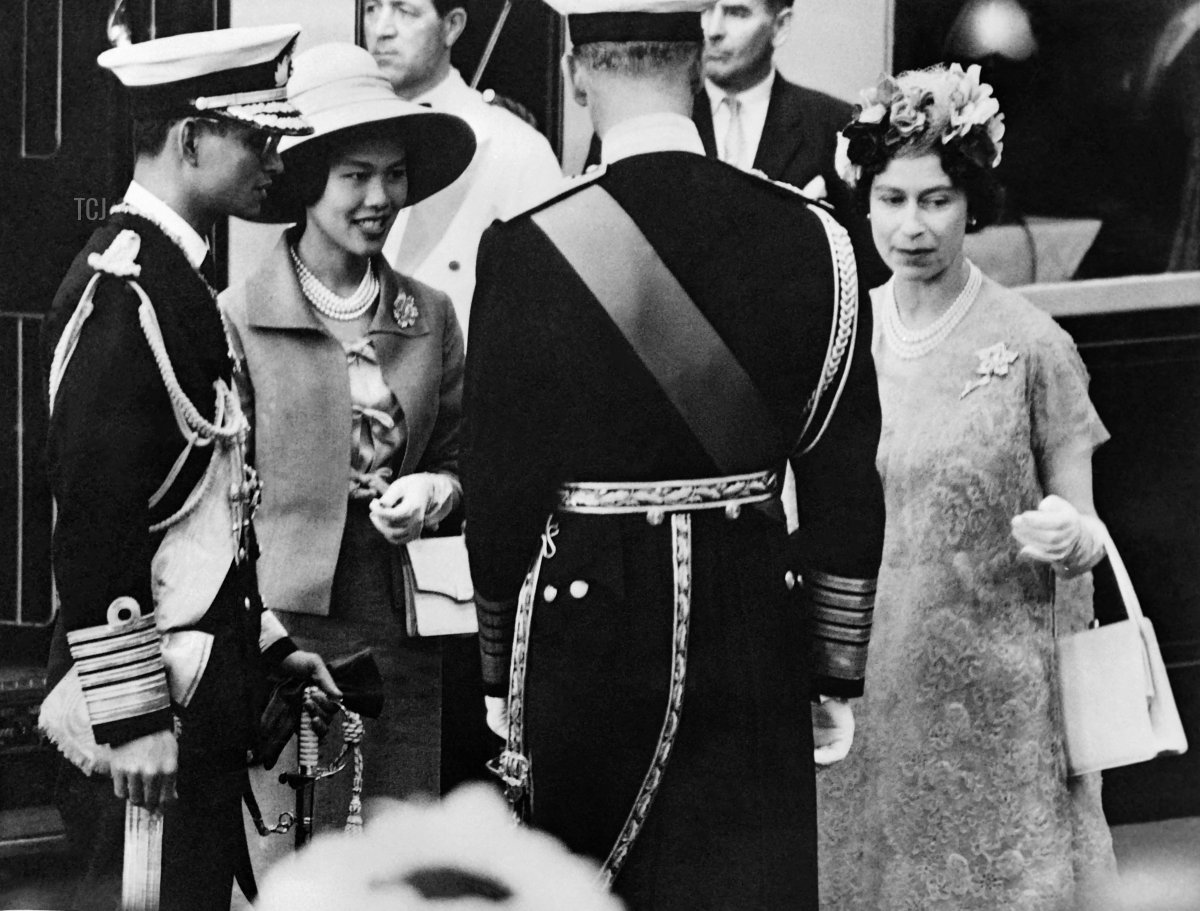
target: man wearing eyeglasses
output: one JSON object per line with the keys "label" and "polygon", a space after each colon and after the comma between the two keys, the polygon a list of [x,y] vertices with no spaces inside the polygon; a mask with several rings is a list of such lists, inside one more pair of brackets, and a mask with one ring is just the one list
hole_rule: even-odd
{"label": "man wearing eyeglasses", "polygon": [[255,217],[282,165],[276,150],[279,136],[310,131],[285,96],[297,26],[275,26],[182,35],[111,49],[97,60],[128,88],[135,147],[133,182],[66,275],[45,322],[43,346],[49,377],[48,469],[57,510],[53,554],[56,589],[61,602],[40,724],[73,764],[63,769],[59,798],[67,828],[89,852],[85,879],[71,908],[114,907],[115,870],[120,871],[124,803],[161,815],[161,843],[149,840],[158,823],[145,822],[146,840],[125,843],[161,851],[161,864],[143,859],[140,879],[126,874],[127,906],[228,911],[234,877],[252,894],[241,809],[248,753],[255,745],[265,669],[312,679],[331,697],[340,695],[320,657],[297,649],[258,596],[252,516],[257,500],[256,478],[246,462],[247,428],[233,382],[235,367],[211,287],[203,276],[209,229],[223,216]]}

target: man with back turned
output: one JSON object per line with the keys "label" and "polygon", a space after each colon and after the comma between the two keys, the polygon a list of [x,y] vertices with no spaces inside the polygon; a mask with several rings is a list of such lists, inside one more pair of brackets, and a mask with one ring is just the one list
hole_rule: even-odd
{"label": "man with back turned", "polygon": [[[603,863],[607,879],[631,909],[816,908],[813,764],[837,761],[850,746],[853,720],[847,699],[860,694],[884,517],[874,462],[880,413],[869,347],[870,323],[847,234],[824,209],[767,180],[707,157],[689,113],[700,82],[700,3],[648,0],[581,0],[566,12],[573,47],[566,62],[576,101],[587,106],[603,145],[603,165],[554,199],[487,231],[481,244],[465,386],[467,528],[491,721],[509,739],[497,765],[515,805],[540,827]],[[791,542],[781,518],[780,483],[788,460],[795,471],[801,527]]]}

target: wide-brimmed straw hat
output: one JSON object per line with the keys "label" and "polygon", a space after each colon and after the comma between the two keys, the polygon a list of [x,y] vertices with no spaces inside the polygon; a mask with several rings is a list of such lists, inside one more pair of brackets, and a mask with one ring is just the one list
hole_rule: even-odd
{"label": "wide-brimmed straw hat", "polygon": [[467,169],[476,150],[475,134],[462,118],[437,112],[399,98],[369,52],[351,43],[330,43],[308,49],[293,58],[293,74],[288,85],[288,100],[314,129],[311,135],[286,137],[279,148],[284,164],[284,174],[273,183],[260,221],[296,222],[305,214],[299,185],[307,164],[318,161],[324,164],[329,142],[341,133],[372,126],[385,128],[404,144],[409,188],[404,206],[415,204],[449,185]]}

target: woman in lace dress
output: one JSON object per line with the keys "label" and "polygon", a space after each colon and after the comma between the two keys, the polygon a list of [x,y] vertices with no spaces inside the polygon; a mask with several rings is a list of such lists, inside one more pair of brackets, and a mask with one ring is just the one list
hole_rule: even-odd
{"label": "woman in lace dress", "polygon": [[1088,398],[1086,370],[1070,337],[1031,303],[987,278],[963,255],[964,233],[995,218],[1003,121],[989,87],[956,65],[882,79],[864,98],[838,149],[843,171],[869,210],[875,244],[895,277],[872,294],[875,319],[873,346],[884,418],[877,464],[884,483],[887,527],[858,733],[850,758],[819,776],[822,909],[995,911],[1102,907],[1103,886],[1116,869],[1096,775],[1068,779],[1054,673],[1052,612],[1060,632],[1082,628],[1092,617],[1090,569],[1103,555],[1091,489],[1091,455],[1108,436]]}
{"label": "woman in lace dress", "polygon": [[[447,295],[392,271],[379,253],[398,211],[441,189],[461,174],[474,151],[474,138],[464,121],[398,100],[368,52],[349,44],[329,44],[296,55],[289,97],[316,131],[280,147],[286,173],[268,194],[267,207],[277,221],[294,221],[252,276],[220,298],[239,360],[239,388],[252,424],[251,448],[263,482],[259,573],[265,604],[288,615],[298,641],[317,644],[336,657],[370,645],[383,675],[385,706],[381,719],[365,722],[363,794],[394,796],[439,792],[441,649],[439,641],[407,638],[401,546],[445,519],[461,499],[457,468],[463,361],[463,337]],[[351,776],[349,771],[317,784],[316,831],[346,825]],[[292,799],[290,791],[271,781],[279,770],[256,783],[275,789],[259,795],[269,820]],[[321,745],[323,763],[341,746],[336,732]],[[286,852],[286,839],[275,838],[270,847]]]}

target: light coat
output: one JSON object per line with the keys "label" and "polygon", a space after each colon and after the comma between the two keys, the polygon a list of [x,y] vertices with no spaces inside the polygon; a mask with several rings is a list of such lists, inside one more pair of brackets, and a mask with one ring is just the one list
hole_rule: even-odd
{"label": "light coat", "polygon": [[[264,485],[262,504],[255,520],[261,551],[258,569],[263,600],[270,609],[329,616],[331,587],[347,515],[352,413],[346,357],[342,344],[327,331],[304,298],[283,237],[259,269],[242,284],[223,293],[219,299],[241,367],[237,378],[245,412],[251,422],[253,459]],[[381,281],[381,301],[369,330],[384,380],[398,401],[407,429],[407,442],[396,455],[393,479],[419,470],[457,473],[463,366],[463,336],[447,295],[395,272],[378,256],[374,263]],[[418,315],[412,325],[402,329],[393,314],[393,304],[402,293],[415,298]]]}

